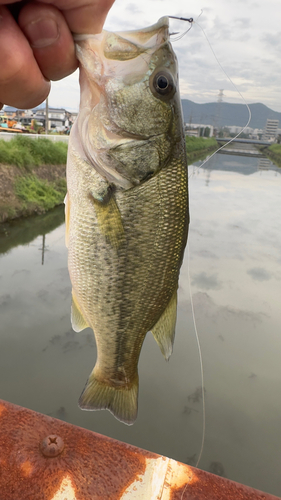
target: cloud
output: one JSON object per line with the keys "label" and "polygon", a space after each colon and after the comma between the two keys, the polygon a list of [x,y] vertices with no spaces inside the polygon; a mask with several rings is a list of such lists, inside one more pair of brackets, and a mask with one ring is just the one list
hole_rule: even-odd
{"label": "cloud", "polygon": [[[225,91],[225,102],[241,102],[241,98],[232,86],[218,64],[200,27],[204,30],[219,62],[233,80],[247,102],[262,102],[276,111],[281,111],[281,61],[279,57],[281,46],[281,11],[276,8],[276,0],[269,0],[265,3],[260,0],[239,0],[235,3],[227,3],[221,0],[209,1],[198,19],[202,6],[195,0],[190,0],[188,6],[184,6],[181,0],[152,0],[145,0],[141,3],[134,0],[116,0],[107,18],[105,28],[112,31],[136,29],[151,25],[161,17],[168,14],[194,18],[195,23],[187,35],[177,42],[172,43],[179,60],[181,96],[200,103],[217,101],[218,92],[222,87]],[[73,109],[78,109],[79,97],[79,87],[77,81],[74,85],[76,90],[71,87],[73,81],[65,78],[63,87],[54,83],[50,99],[51,105]],[[175,25],[171,20],[171,28],[182,33],[186,28],[187,23],[178,21]],[[265,23],[269,12],[274,12],[270,23]]]}
{"label": "cloud", "polygon": [[276,52],[280,53],[281,43],[281,31],[280,31],[276,33],[269,33],[265,34],[262,38],[262,41],[269,45],[271,49],[275,50]]}
{"label": "cloud", "polygon": [[247,271],[247,272],[254,280],[259,281],[266,281],[271,279],[272,277],[272,275],[262,268],[253,268]]}
{"label": "cloud", "polygon": [[208,275],[207,273],[203,272],[194,276],[192,280],[192,285],[196,285],[200,288],[207,290],[214,289],[220,289],[222,285],[221,286],[221,282],[218,279],[216,274]]}

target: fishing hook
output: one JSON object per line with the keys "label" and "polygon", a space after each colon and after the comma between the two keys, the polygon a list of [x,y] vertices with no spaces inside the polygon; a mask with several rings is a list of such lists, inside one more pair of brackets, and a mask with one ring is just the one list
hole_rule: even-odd
{"label": "fishing hook", "polygon": [[168,17],[171,18],[180,20],[189,22],[190,24],[193,23],[193,18],[186,18],[174,16],[169,15]]}
{"label": "fishing hook", "polygon": [[[180,20],[182,21],[186,21],[190,23],[190,27],[183,33],[173,40],[173,41],[177,41],[187,34],[187,33],[191,28],[194,22],[194,20],[191,16],[191,18],[186,18],[182,17],[174,16],[169,15],[168,17],[174,19]],[[178,32],[173,32],[175,33],[170,33],[171,37],[173,35],[177,35],[180,33]]]}

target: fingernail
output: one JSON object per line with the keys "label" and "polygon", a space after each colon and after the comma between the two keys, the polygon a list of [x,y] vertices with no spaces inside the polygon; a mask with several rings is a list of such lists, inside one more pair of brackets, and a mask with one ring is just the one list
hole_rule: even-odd
{"label": "fingernail", "polygon": [[54,19],[50,18],[39,18],[31,22],[24,27],[24,31],[32,47],[37,48],[43,48],[48,46],[54,43],[58,39],[59,35],[59,31],[58,26]]}

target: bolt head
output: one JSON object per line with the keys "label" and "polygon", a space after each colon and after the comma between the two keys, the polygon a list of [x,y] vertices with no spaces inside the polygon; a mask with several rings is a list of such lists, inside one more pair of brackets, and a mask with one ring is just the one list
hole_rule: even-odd
{"label": "bolt head", "polygon": [[50,458],[55,457],[62,453],[62,452],[64,448],[64,443],[61,437],[56,435],[50,435],[43,439],[43,440],[40,444],[40,450],[44,456]]}

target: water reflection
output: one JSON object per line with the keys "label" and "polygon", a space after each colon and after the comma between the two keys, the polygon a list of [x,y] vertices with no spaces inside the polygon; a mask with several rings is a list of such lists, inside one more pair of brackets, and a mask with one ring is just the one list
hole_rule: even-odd
{"label": "water reflection", "polygon": [[[59,206],[48,212],[46,214],[33,216],[13,221],[0,224],[0,254],[8,252],[11,249],[19,245],[25,245],[33,241],[37,236],[42,235],[43,237],[42,246],[45,250],[45,235],[61,225],[64,221],[64,210],[63,206]],[[44,251],[42,250],[42,255],[44,255]],[[41,258],[44,262],[44,257]]]}
{"label": "water reflection", "polygon": [[255,174],[258,170],[262,176],[263,171],[273,171],[276,177],[281,174],[281,169],[267,158],[261,158],[237,156],[219,155],[218,154],[211,157],[203,166],[203,161],[198,162],[190,167],[190,174],[193,176],[200,175],[204,175],[205,179],[205,186],[209,186],[212,180],[213,175],[216,171],[233,172],[247,176]]}
{"label": "water reflection", "polygon": [[[271,164],[267,170],[259,170],[257,158],[216,156],[200,170],[196,165],[189,168],[191,176],[189,185],[191,218],[189,241],[190,253],[189,265],[194,307],[202,350],[205,375],[206,415],[206,439],[200,467],[262,490],[281,496],[279,463],[281,407],[278,397],[281,381],[280,353],[281,349],[280,325],[281,321],[280,299],[281,259],[280,210],[281,170]],[[83,412],[76,406],[81,390],[96,360],[96,347],[92,331],[87,329],[77,334],[72,331],[70,322],[71,288],[67,268],[67,255],[64,240],[63,207],[45,215],[2,226],[0,232],[0,397],[10,401],[193,465],[197,463],[202,437],[202,396],[199,359],[191,312],[187,255],[184,260],[180,279],[177,327],[174,351],[169,363],[165,362],[151,334],[146,336],[139,364],[140,385],[138,418],[133,427],[123,426],[108,412]]]}
{"label": "water reflection", "polygon": [[83,348],[88,348],[86,349],[92,348],[96,353],[96,347],[93,334],[89,330],[89,333],[84,333],[78,341],[78,337],[72,329],[68,331],[61,335],[55,335],[49,340],[47,345],[41,350],[44,352],[48,349],[52,349],[52,347],[56,348],[60,348],[64,354],[73,351],[79,350]]}
{"label": "water reflection", "polygon": [[219,462],[213,461],[215,462],[211,462],[211,463],[208,470],[209,472],[217,475],[222,477],[226,477],[223,465]]}
{"label": "water reflection", "polygon": [[212,289],[217,289],[221,288],[222,285],[218,279],[217,274],[212,274],[212,275],[205,273],[207,272],[203,272],[193,276],[192,283],[192,285],[198,285],[199,287],[207,290]]}
{"label": "water reflection", "polygon": [[48,413],[48,417],[49,416],[65,421],[68,421],[68,415],[66,410],[65,407],[61,406],[61,407],[54,411],[50,413]]}

